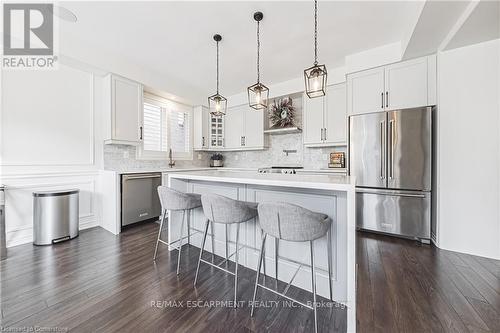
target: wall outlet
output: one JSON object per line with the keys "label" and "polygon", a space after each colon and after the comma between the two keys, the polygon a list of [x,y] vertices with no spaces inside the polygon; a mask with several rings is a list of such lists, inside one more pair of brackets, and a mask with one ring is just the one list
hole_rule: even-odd
{"label": "wall outlet", "polygon": [[322,154],[322,159],[323,161],[327,161],[329,157],[328,154]]}
{"label": "wall outlet", "polygon": [[235,160],[238,161],[239,159],[239,155],[236,154],[235,156]]}
{"label": "wall outlet", "polygon": [[199,153],[197,155],[198,160],[201,160],[202,159],[202,155],[203,154]]}
{"label": "wall outlet", "polygon": [[123,154],[123,158],[128,159],[129,157],[129,151],[124,151]]}

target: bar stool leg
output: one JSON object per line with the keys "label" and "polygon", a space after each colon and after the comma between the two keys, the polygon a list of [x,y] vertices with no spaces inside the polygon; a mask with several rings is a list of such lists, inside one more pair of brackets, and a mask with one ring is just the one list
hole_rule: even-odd
{"label": "bar stool leg", "polygon": [[278,265],[279,247],[279,239],[277,238],[275,238],[275,274],[276,284],[278,281]]}
{"label": "bar stool leg", "polygon": [[195,275],[194,286],[196,286],[198,274],[199,272],[200,263],[202,258],[202,254],[204,249],[205,244],[208,230],[209,224],[210,223],[208,219],[207,218],[205,225],[205,229],[203,238],[200,250],[199,259],[197,265],[196,273]]}
{"label": "bar stool leg", "polygon": [[259,257],[257,271],[254,289],[253,298],[251,308],[251,316],[253,316],[254,310],[254,306],[258,284],[260,272],[263,260],[263,257],[265,245],[267,234],[263,234],[261,247]]}
{"label": "bar stool leg", "polygon": [[314,319],[315,333],[317,333],[317,318],[316,297],[316,273],[315,269],[314,252],[314,246],[313,241],[310,241],[311,262],[311,271],[312,283],[313,303]]}
{"label": "bar stool leg", "polygon": [[188,245],[190,245],[190,232],[191,216],[192,210],[188,210],[187,215],[187,229],[188,241]]}
{"label": "bar stool leg", "polygon": [[[266,273],[266,264],[265,255],[263,258],[263,269],[264,279],[265,281]],[[265,235],[263,230],[261,228],[261,239],[264,239]]]}
{"label": "bar stool leg", "polygon": [[155,261],[156,259],[158,246],[161,235],[161,234],[163,227],[164,222],[166,218],[167,212],[168,211],[164,210],[162,218],[160,224],[159,230],[158,232],[156,244],[154,254],[153,260]]}
{"label": "bar stool leg", "polygon": [[225,224],[225,257],[227,261],[228,259],[228,226],[229,225]]}
{"label": "bar stool leg", "polygon": [[211,234],[212,252],[212,263],[214,263],[215,257],[215,241],[214,236],[215,238],[214,230],[214,226],[213,222],[210,222],[211,230]]}
{"label": "bar stool leg", "polygon": [[237,296],[238,276],[239,256],[238,246],[240,226],[239,222],[236,227],[236,243],[235,241],[236,246],[235,251],[235,281],[234,300],[234,306],[236,309],[237,305]]}
{"label": "bar stool leg", "polygon": [[328,266],[329,286],[330,296],[330,300],[333,301],[333,297],[332,278],[332,240],[331,231],[330,229],[327,233],[327,242]]}
{"label": "bar stool leg", "polygon": [[177,275],[179,275],[180,270],[181,254],[182,244],[183,238],[182,240],[184,226],[185,220],[186,210],[183,210],[182,220],[181,224],[179,241],[178,250],[178,256],[177,271]]}

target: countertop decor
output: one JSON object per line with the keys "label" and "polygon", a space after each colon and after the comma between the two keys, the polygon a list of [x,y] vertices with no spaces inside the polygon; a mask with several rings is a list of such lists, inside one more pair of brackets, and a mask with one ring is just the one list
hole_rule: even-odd
{"label": "countertop decor", "polygon": [[210,166],[213,167],[222,167],[223,165],[223,155],[219,153],[214,153],[210,158]]}
{"label": "countertop decor", "polygon": [[292,103],[292,99],[289,97],[285,97],[285,98],[274,100],[272,104],[269,109],[269,117],[272,125],[270,129],[275,129],[291,127],[295,127],[295,108]]}

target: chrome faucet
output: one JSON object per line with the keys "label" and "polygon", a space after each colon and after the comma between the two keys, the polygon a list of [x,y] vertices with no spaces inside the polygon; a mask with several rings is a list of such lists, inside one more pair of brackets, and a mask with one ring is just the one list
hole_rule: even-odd
{"label": "chrome faucet", "polygon": [[169,149],[169,162],[168,164],[170,168],[174,168],[172,167],[175,166],[175,162],[172,157],[172,149]]}

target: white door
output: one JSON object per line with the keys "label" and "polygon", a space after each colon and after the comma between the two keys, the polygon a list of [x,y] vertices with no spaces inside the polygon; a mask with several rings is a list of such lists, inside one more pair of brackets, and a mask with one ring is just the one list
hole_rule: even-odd
{"label": "white door", "polygon": [[319,144],[323,143],[322,138],[323,138],[324,118],[323,120],[324,108],[324,97],[310,98],[305,94],[303,94],[303,111],[304,117],[303,121],[304,125],[304,144]]}
{"label": "white door", "polygon": [[244,135],[244,111],[245,106],[238,106],[240,107],[229,108],[224,118],[225,131],[224,136],[225,144],[224,142],[224,147],[230,149],[241,148],[242,138]]}
{"label": "white door", "polygon": [[428,86],[427,57],[417,59],[391,65],[385,67],[385,85],[386,89],[385,104],[386,110],[391,110],[424,106],[428,105]]}
{"label": "white door", "polygon": [[112,93],[113,99],[112,103],[113,107],[113,139],[124,141],[138,142],[142,140],[142,100],[142,86],[135,82],[125,79],[119,77],[113,76],[112,81]]}
{"label": "white door", "polygon": [[325,117],[325,133],[324,135],[325,143],[338,144],[347,144],[346,133],[347,110],[346,101],[346,83],[341,84],[333,85],[327,87],[326,95],[325,112],[324,119]]}
{"label": "white door", "polygon": [[264,147],[264,112],[268,112],[263,110],[256,110],[246,105],[244,113],[244,138],[243,142],[245,147]]}
{"label": "white door", "polygon": [[384,100],[384,68],[380,67],[348,75],[347,82],[348,97],[347,104],[349,114],[357,114],[374,112],[379,111],[383,111],[385,107]]}
{"label": "white door", "polygon": [[209,113],[207,108],[203,106],[198,106],[194,108],[193,114],[194,112],[193,123],[193,141],[194,139],[193,148],[196,149],[202,149],[208,147],[209,137],[208,129],[209,123]]}

